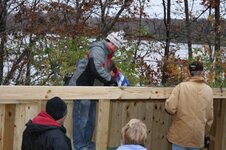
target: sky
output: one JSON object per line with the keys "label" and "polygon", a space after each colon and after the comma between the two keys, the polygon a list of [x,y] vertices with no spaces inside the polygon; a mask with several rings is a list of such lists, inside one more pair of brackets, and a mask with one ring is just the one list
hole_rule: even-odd
{"label": "sky", "polygon": [[[162,0],[150,0],[152,5],[147,8],[146,7],[146,11],[150,17],[151,18],[163,18],[163,9]],[[185,18],[184,15],[184,5],[183,0],[171,0],[171,8],[172,14],[171,12],[171,17],[177,19],[181,19]],[[201,14],[202,11],[206,9],[207,8],[200,4],[201,2],[201,0],[188,0],[189,6],[190,9],[192,14],[197,17],[197,15]],[[200,17],[202,18],[207,18],[207,16],[208,12],[207,12]],[[182,1],[178,3],[177,3],[178,1]]]}

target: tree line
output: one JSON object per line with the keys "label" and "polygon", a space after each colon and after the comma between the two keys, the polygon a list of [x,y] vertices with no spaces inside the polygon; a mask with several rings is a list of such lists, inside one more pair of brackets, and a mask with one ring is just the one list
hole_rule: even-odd
{"label": "tree line", "polygon": [[[120,69],[131,81],[132,85],[163,86],[172,86],[182,81],[186,78],[186,65],[189,61],[198,60],[203,61],[207,69],[205,74],[210,84],[216,87],[224,87],[226,70],[224,67],[225,57],[225,23],[224,16],[226,12],[224,6],[225,2],[218,0],[195,0],[191,1],[185,0],[177,0],[176,3],[184,6],[180,8],[184,11],[184,19],[178,21],[171,17],[173,11],[171,7],[176,4],[171,0],[162,0],[162,9],[164,16],[162,20],[148,17],[148,11],[155,11],[147,9],[153,4],[148,0],[130,0],[118,1],[112,0],[108,1],[100,0],[61,0],[57,2],[50,2],[38,0],[26,1],[28,0],[2,0],[0,3],[0,33],[1,37],[0,42],[0,85],[64,85],[64,78],[71,75],[75,69],[75,65],[77,60],[85,56],[91,39],[102,39],[110,32],[123,30],[125,33],[125,37],[128,42],[126,50],[122,50],[117,54],[115,59]],[[171,43],[186,43],[187,47],[188,58],[184,59],[176,56],[176,53],[180,48]],[[192,10],[191,5],[195,1],[200,1],[205,9],[199,14],[195,14]],[[208,18],[201,18],[202,14],[208,12]],[[200,43],[203,48],[197,48],[193,45]]]}

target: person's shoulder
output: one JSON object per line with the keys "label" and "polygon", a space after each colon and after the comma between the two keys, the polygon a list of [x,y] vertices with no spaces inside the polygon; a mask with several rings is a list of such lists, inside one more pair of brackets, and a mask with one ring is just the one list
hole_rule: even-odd
{"label": "person's shoulder", "polygon": [[91,57],[97,55],[102,55],[109,52],[108,51],[106,44],[104,43],[106,42],[100,41],[96,41],[98,42],[93,42],[90,46],[89,51],[89,55],[90,53]]}
{"label": "person's shoulder", "polygon": [[204,85],[206,89],[210,91],[211,93],[213,90],[209,85],[205,83]]}
{"label": "person's shoulder", "polygon": [[97,48],[103,49],[106,48],[106,42],[103,40],[99,41],[95,41],[90,44],[90,49]]}
{"label": "person's shoulder", "polygon": [[49,130],[45,133],[48,134],[49,136],[53,136],[51,137],[56,138],[61,137],[67,135],[59,128],[53,128]]}

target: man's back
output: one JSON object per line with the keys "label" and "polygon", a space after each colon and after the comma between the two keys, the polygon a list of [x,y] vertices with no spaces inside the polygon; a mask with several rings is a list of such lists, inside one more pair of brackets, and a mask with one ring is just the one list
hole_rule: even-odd
{"label": "man's back", "polygon": [[65,134],[66,130],[64,127],[49,126],[45,125],[33,124],[32,121],[29,121],[26,125],[27,127],[24,132],[23,135],[22,150],[60,150],[62,149],[67,150],[71,150],[70,139],[67,138]]}
{"label": "man's back", "polygon": [[202,147],[204,143],[205,130],[209,131],[212,123],[213,117],[213,99],[212,90],[204,81],[203,77],[193,77],[188,82],[184,82],[176,86],[173,91],[171,95],[167,100],[165,106],[166,110],[170,113],[175,114],[175,117],[169,131],[168,136],[168,140],[173,143],[187,147]]}
{"label": "man's back", "polygon": [[[104,41],[93,42],[90,47],[87,57],[81,60],[77,63],[77,67],[75,72],[72,77],[69,83],[70,86],[93,86],[93,85],[97,86],[101,86],[105,84],[107,85],[111,85],[115,83],[116,81],[112,78],[107,69],[111,58],[113,53],[107,48],[107,42],[103,40]],[[101,82],[99,82],[95,80],[99,80]]]}

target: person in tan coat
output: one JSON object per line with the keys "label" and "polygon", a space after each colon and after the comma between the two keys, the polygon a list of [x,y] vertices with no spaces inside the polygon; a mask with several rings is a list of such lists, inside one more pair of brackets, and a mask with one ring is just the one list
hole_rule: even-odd
{"label": "person in tan coat", "polygon": [[211,88],[207,85],[202,76],[203,66],[200,62],[196,61],[189,65],[190,78],[187,82],[183,82],[177,85],[173,90],[170,96],[165,103],[165,108],[168,113],[174,115],[174,119],[168,132],[167,138],[172,144],[172,150],[198,150],[204,146],[204,138],[209,135],[209,133],[213,120],[213,93]]}

